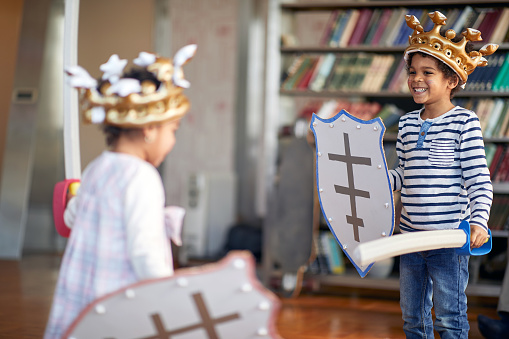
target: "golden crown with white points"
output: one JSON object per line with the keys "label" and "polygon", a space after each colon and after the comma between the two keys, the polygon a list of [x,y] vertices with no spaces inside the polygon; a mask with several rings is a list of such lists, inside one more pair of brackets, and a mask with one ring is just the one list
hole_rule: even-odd
{"label": "golden crown with white points", "polygon": [[421,52],[434,56],[452,68],[459,75],[462,84],[465,84],[470,74],[478,67],[486,66],[488,63],[484,56],[493,54],[499,47],[497,44],[488,44],[484,46],[478,51],[465,52],[465,47],[468,41],[482,41],[481,32],[475,29],[468,28],[460,34],[464,37],[460,41],[456,42],[450,41],[456,37],[456,32],[451,29],[447,30],[444,37],[440,33],[441,28],[446,24],[447,17],[438,11],[428,13],[435,26],[429,31],[425,33],[423,27],[415,16],[411,15],[406,15],[406,22],[409,27],[415,31],[409,37],[409,44],[404,53],[406,59],[410,53]]}
{"label": "golden crown with white points", "polygon": [[86,70],[79,66],[66,67],[70,85],[78,89],[79,93],[79,106],[83,121],[88,123],[109,125],[126,128],[132,128],[179,119],[185,115],[190,107],[189,101],[183,93],[183,88],[187,88],[191,84],[184,78],[182,66],[195,55],[196,45],[189,45],[180,49],[175,55],[173,59],[164,58],[154,54],[143,52],[134,60],[134,64],[151,72],[160,83],[158,86],[153,80],[140,80],[122,76],[127,60],[119,59],[117,54],[112,55],[108,61],[99,68],[103,71],[102,81],[98,89],[98,82],[88,74]]}

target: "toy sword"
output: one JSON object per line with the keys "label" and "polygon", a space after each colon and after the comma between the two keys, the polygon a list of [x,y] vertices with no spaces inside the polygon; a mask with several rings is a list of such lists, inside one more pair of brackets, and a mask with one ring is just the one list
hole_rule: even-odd
{"label": "toy sword", "polygon": [[358,246],[355,250],[354,254],[360,265],[366,266],[372,263],[396,256],[409,253],[444,248],[456,248],[457,253],[461,255],[483,255],[489,253],[492,247],[492,242],[491,231],[487,230],[489,235],[487,240],[480,248],[470,248],[470,224],[466,221],[460,222],[459,229],[414,232],[401,234],[366,242]]}
{"label": "toy sword", "polygon": [[[78,93],[69,86],[63,85],[63,133],[65,173],[65,180],[57,183],[55,186],[53,196],[53,210],[55,226],[59,234],[65,237],[69,236],[70,230],[65,224],[63,218],[63,214],[66,204],[66,199],[68,191],[74,196],[80,181],[81,171],[79,140],[79,123],[78,100]],[[64,69],[77,64],[77,45],[79,10],[79,0],[65,0],[64,36],[63,51]]]}

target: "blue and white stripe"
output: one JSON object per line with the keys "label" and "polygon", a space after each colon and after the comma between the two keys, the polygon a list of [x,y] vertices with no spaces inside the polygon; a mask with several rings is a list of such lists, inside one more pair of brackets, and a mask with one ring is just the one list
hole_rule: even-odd
{"label": "blue and white stripe", "polygon": [[401,190],[402,211],[400,225],[401,232],[422,230],[456,229],[462,220],[467,220],[472,224],[478,225],[486,229],[493,196],[489,170],[486,163],[483,139],[479,119],[475,113],[458,106],[439,117],[423,121],[420,116],[421,110],[414,111],[406,114],[400,119],[396,149],[399,160],[398,168],[390,171],[390,177],[393,190]]}

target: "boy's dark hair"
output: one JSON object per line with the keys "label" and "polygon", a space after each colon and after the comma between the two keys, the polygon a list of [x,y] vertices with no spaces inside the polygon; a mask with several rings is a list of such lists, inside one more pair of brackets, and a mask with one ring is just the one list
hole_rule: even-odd
{"label": "boy's dark hair", "polygon": [[[107,125],[102,126],[102,130],[106,137],[106,142],[107,146],[114,146],[119,138],[123,134],[134,134],[139,132],[140,128],[129,128]],[[152,72],[142,68],[134,68],[123,74],[122,78],[130,78],[139,80],[141,82],[148,80],[152,82],[156,85],[156,90],[160,85],[161,83]],[[100,80],[97,87],[98,91],[101,91],[101,87],[108,81]]]}
{"label": "boy's dark hair", "polygon": [[[410,53],[406,61],[407,74],[412,63],[413,55],[418,54],[424,57],[429,57],[433,58],[436,62],[438,68],[443,74],[446,79],[451,79],[458,78],[458,83],[456,87],[452,89],[450,95],[450,99],[452,99],[456,93],[460,91],[461,87],[461,80],[454,70],[445,63],[435,57],[425,53],[421,52],[417,52],[413,53]],[[473,50],[473,45],[469,40],[465,46],[465,50],[467,54]],[[459,42],[462,38],[462,36],[458,36],[451,40],[453,42]]]}
{"label": "boy's dark hair", "polygon": [[106,137],[106,143],[108,147],[116,146],[115,145],[119,138],[122,134],[127,135],[133,135],[141,132],[139,131],[142,131],[138,128],[128,128],[109,125],[103,125],[102,130]]}

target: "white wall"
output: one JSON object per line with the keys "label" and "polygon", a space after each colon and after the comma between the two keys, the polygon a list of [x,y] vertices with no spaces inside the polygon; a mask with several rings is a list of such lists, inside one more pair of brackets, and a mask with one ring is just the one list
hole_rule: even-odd
{"label": "white wall", "polygon": [[[111,55],[117,53],[120,58],[129,60],[128,68],[132,65],[131,61],[138,56],[139,51],[153,51],[154,2],[146,0],[81,0],[80,4],[78,42],[78,64],[86,69],[94,78],[103,75],[99,69],[100,65],[106,62]],[[81,125],[80,134],[81,164],[83,168],[105,149],[105,140],[101,131],[95,125]]]}
{"label": "white wall", "polygon": [[170,18],[172,34],[171,38],[173,53],[186,44],[195,43],[199,46],[196,55],[184,68],[185,77],[191,82],[191,88],[185,91],[191,102],[191,110],[183,120],[177,135],[177,143],[175,149],[170,153],[164,166],[163,174],[166,186],[167,202],[174,204],[184,204],[185,200],[187,181],[190,174],[198,172],[210,172],[233,173],[234,169],[235,102],[236,88],[237,32],[238,0],[170,0]]}

